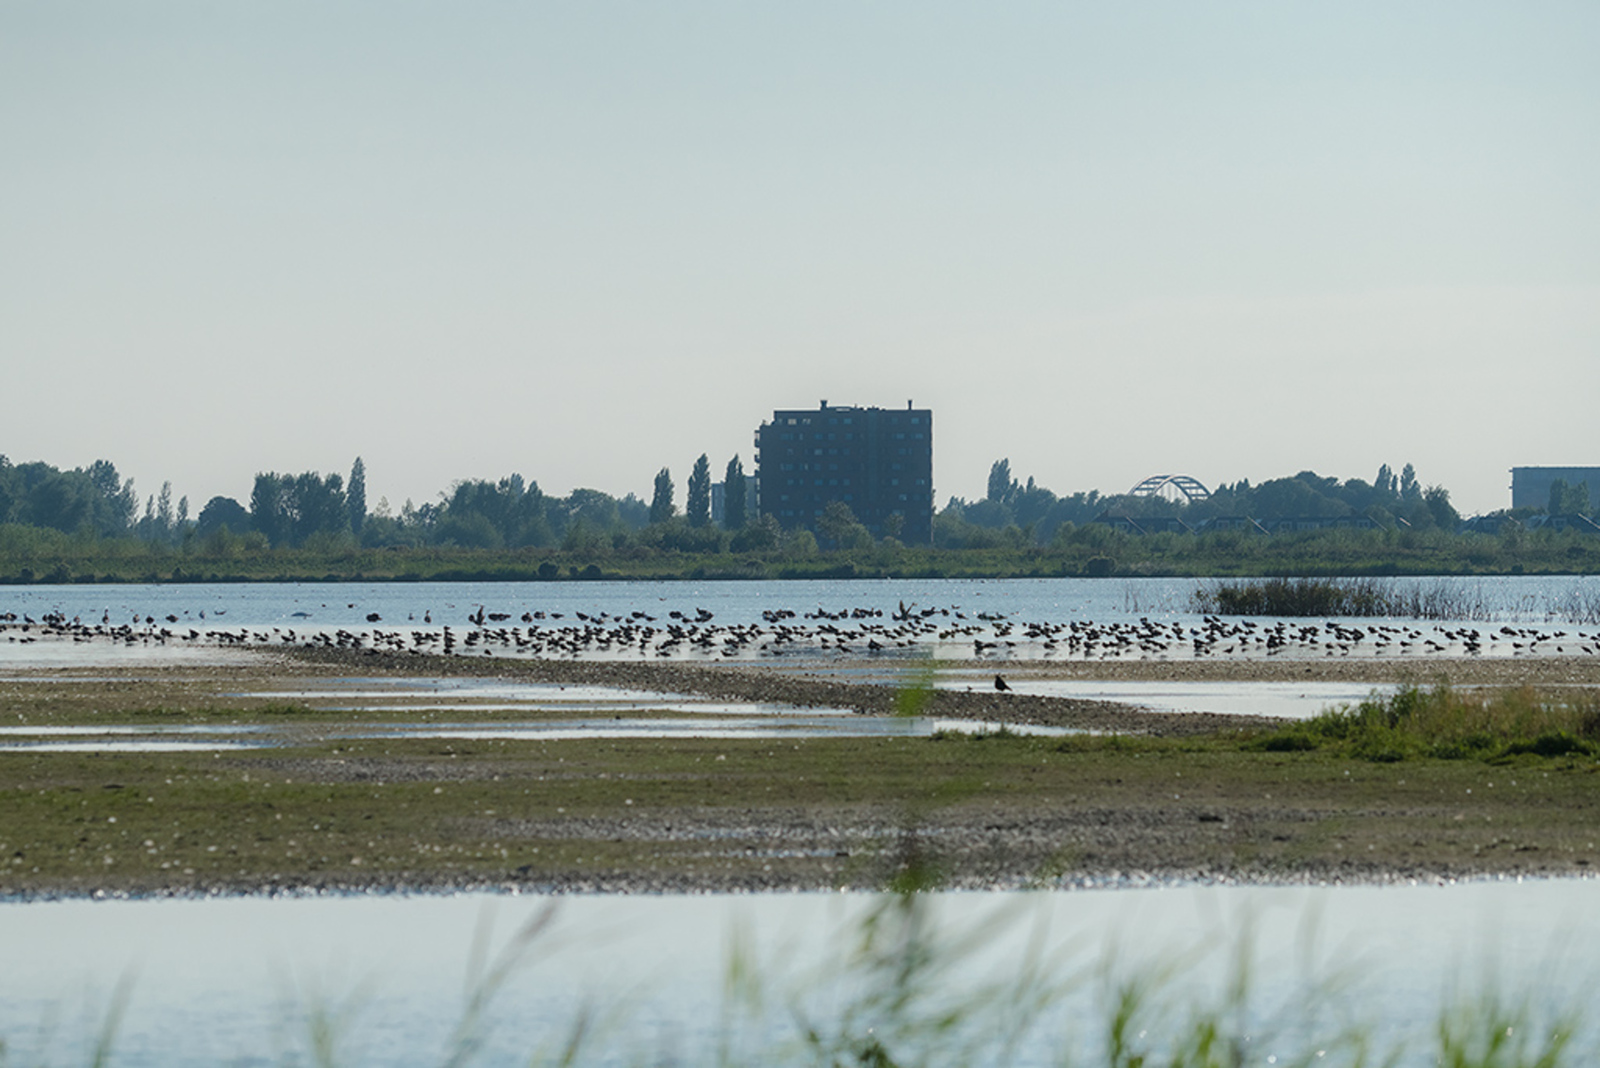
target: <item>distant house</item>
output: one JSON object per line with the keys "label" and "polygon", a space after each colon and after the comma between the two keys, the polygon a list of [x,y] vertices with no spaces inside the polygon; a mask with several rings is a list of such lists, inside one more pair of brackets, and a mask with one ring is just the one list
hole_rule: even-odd
{"label": "distant house", "polygon": [[1246,516],[1217,516],[1204,521],[1196,528],[1202,532],[1225,531],[1242,531],[1247,533],[1268,534],[1268,530],[1254,518]]}
{"label": "distant house", "polygon": [[1572,530],[1585,534],[1600,534],[1600,524],[1582,514],[1559,514],[1557,515],[1532,515],[1526,521],[1526,525],[1529,529],[1536,530],[1542,529],[1556,531]]}
{"label": "distant house", "polygon": [[1261,521],[1261,525],[1272,533],[1283,533],[1337,529],[1378,529],[1379,524],[1368,516],[1356,514],[1334,517],[1280,517]]}
{"label": "distant house", "polygon": [[1523,525],[1516,517],[1504,512],[1499,512],[1486,515],[1472,517],[1462,522],[1457,529],[1457,533],[1481,533],[1496,536],[1509,527],[1519,527]]}
{"label": "distant house", "polygon": [[1105,511],[1090,521],[1097,524],[1107,525],[1130,535],[1143,535],[1157,533],[1194,533],[1194,529],[1176,517],[1168,517],[1154,516],[1134,518],[1124,515],[1115,515]]}

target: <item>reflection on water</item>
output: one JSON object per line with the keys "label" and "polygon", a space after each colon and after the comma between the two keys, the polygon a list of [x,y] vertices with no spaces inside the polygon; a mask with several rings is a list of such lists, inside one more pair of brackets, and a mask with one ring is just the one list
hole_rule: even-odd
{"label": "reflection on water", "polygon": [[[1301,1049],[1306,1037],[1272,1026],[1280,1009],[1316,1036],[1342,1019],[1365,1025],[1385,1044],[1411,1034],[1427,1040],[1441,1006],[1490,984],[1544,1012],[1583,1001],[1600,955],[1600,927],[1588,921],[1600,899],[1600,883],[1563,880],[1430,886],[1253,888],[1202,886],[1022,894],[926,895],[931,947],[951,955],[918,1010],[969,999],[988,982],[1012,983],[1032,958],[1042,978],[1067,980],[1037,1019],[1019,1015],[1020,1001],[987,1010],[997,1024],[1017,1020],[1017,1064],[1052,1064],[1101,1040],[1108,983],[1182,963],[1169,994],[1177,1006],[1150,1026],[1180,1026],[1186,1003],[1220,1008],[1235,948],[1252,945],[1254,1064]],[[273,1062],[271,1050],[304,1050],[307,1005],[350,1010],[341,1040],[345,1063],[404,1065],[438,1064],[463,1013],[474,937],[489,925],[492,951],[548,903],[544,898],[456,896],[31,903],[0,905],[0,944],[7,946],[7,967],[0,970],[0,1036],[21,1064],[62,1058],[61,1036],[93,1032],[118,978],[131,973],[134,985],[115,1063],[128,1066]],[[785,894],[753,897],[703,896],[575,897],[558,902],[554,927],[535,940],[491,1005],[483,1063],[523,1063],[537,1047],[562,1040],[586,1003],[601,1007],[599,1041],[616,1064],[672,1058],[705,1063],[721,1036],[758,1048],[794,1035],[792,1009],[802,1005],[826,1030],[875,977],[851,956],[880,900],[866,895]],[[766,997],[759,1003],[725,1002],[728,961],[737,943]],[[1597,1046],[1590,1019],[1574,1064]],[[39,1024],[54,1012],[66,1026],[41,1036]]]}
{"label": "reflection on water", "polygon": [[[419,678],[359,678],[321,681],[305,688],[244,692],[225,696],[296,704],[338,717],[231,724],[0,725],[0,749],[66,752],[181,752],[301,744],[308,740],[409,739],[458,739],[488,741],[556,741],[593,739],[714,738],[925,737],[940,731],[986,732],[1000,729],[1000,724],[912,717],[870,717],[847,709],[730,701],[620,687],[471,679]],[[1061,728],[1010,725],[1012,732],[1054,736],[1081,733]],[[492,713],[488,720],[464,719],[475,713]],[[518,712],[537,718],[513,719]]]}
{"label": "reflection on water", "polygon": [[266,741],[246,742],[219,739],[204,741],[130,740],[112,738],[92,741],[13,741],[0,744],[0,751],[15,751],[73,753],[145,753],[208,752],[257,748],[270,744]]}
{"label": "reflection on water", "polygon": [[[1376,694],[1392,694],[1394,687],[1334,682],[1181,681],[1044,679],[1017,676],[1008,678],[1008,686],[1018,694],[1123,702],[1160,712],[1195,712],[1254,715],[1307,719],[1335,706],[1357,704]],[[989,688],[992,674],[978,676],[971,672],[952,671],[939,680],[940,687],[959,690],[983,690]]]}

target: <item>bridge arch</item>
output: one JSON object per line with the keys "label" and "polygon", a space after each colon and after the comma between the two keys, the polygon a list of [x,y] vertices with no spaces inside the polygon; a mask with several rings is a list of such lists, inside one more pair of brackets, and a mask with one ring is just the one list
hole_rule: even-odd
{"label": "bridge arch", "polygon": [[1160,474],[1148,477],[1137,484],[1129,491],[1129,495],[1137,497],[1163,496],[1175,500],[1179,494],[1189,503],[1199,503],[1209,499],[1211,494],[1208,488],[1196,479],[1187,475]]}

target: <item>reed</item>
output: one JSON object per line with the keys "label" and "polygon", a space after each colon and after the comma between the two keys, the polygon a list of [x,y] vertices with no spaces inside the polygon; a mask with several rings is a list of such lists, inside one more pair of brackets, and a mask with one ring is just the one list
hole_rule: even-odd
{"label": "reed", "polygon": [[1490,621],[1497,613],[1480,590],[1440,582],[1403,588],[1382,578],[1280,578],[1222,581],[1199,585],[1191,597],[1190,609],[1203,614],[1293,617],[1375,617],[1462,621]]}
{"label": "reed", "polygon": [[1388,616],[1394,599],[1392,586],[1383,580],[1365,578],[1347,579],[1302,577],[1220,582],[1197,587],[1190,606],[1197,612],[1222,615],[1307,616]]}

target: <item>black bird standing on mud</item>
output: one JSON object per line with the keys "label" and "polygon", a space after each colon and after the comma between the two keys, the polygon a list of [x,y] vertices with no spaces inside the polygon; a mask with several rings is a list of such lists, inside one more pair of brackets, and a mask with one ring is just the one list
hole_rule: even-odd
{"label": "black bird standing on mud", "polygon": [[997,674],[994,679],[994,689],[1001,692],[1009,692],[1011,688],[1001,675]]}

